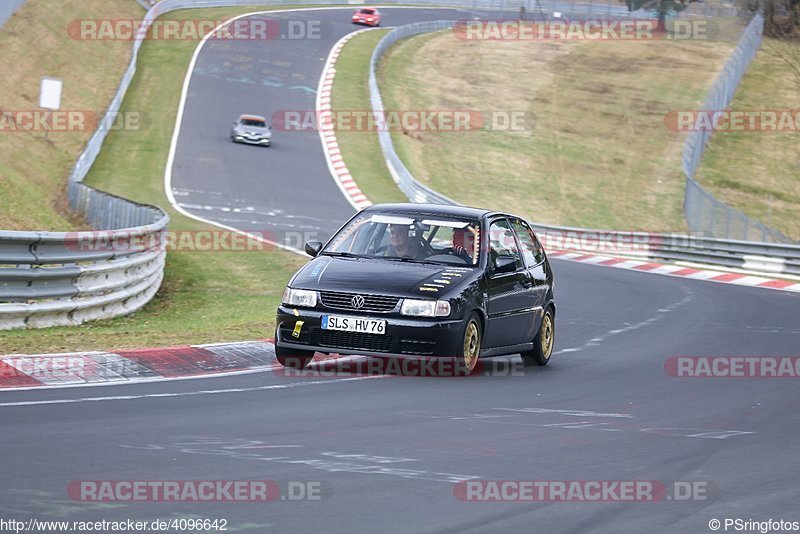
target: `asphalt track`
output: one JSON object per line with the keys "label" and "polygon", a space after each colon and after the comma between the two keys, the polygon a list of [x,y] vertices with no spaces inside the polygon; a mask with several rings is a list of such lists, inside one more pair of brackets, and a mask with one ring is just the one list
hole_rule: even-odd
{"label": "asphalt track", "polygon": [[[230,532],[707,532],[710,519],[798,520],[800,418],[797,379],[675,378],[664,372],[665,359],[680,355],[798,356],[800,344],[800,295],[554,261],[558,304],[557,351],[549,367],[520,370],[514,357],[488,362],[490,375],[473,378],[424,378],[393,376],[324,376],[286,377],[274,372],[209,379],[76,389],[5,392],[0,396],[3,460],[0,517],[6,519],[110,520],[185,517],[227,519]],[[310,228],[329,233],[352,211],[330,178],[315,135],[280,138],[270,150],[229,144],[226,130],[231,117],[262,101],[266,110],[313,106],[313,95],[285,86],[280,88],[199,76],[205,85],[190,88],[173,186],[187,193],[180,202],[210,207],[196,212],[244,229],[285,228],[275,210]],[[188,480],[320,481],[323,500],[261,503],[89,503],[70,500],[66,487],[75,480]],[[454,483],[470,477],[488,480],[641,480],[706,482],[709,490],[706,500],[642,502],[464,502],[454,497]],[[197,67],[211,69],[235,56],[291,62],[283,76],[300,71],[307,86],[314,87],[329,45],[352,27],[342,21],[327,42],[301,44],[302,53],[277,41],[245,53],[237,49],[203,51]],[[433,16],[432,12],[390,11],[386,23],[398,24]],[[239,206],[237,198],[258,209],[252,217],[238,217],[214,207]],[[304,16],[332,19],[337,12],[305,12]],[[325,369],[326,364],[312,364],[312,371]]]}
{"label": "asphalt track", "polygon": [[[193,215],[240,229],[262,233],[275,241],[302,249],[297,237],[326,239],[356,211],[332,179],[322,149],[318,131],[293,132],[273,131],[273,146],[266,148],[230,143],[228,136],[232,121],[244,112],[269,116],[282,111],[314,111],[317,85],[327,57],[334,44],[345,35],[361,28],[348,23],[352,8],[334,10],[312,10],[264,15],[276,20],[321,22],[314,38],[241,41],[208,41],[198,56],[190,82],[172,170],[172,192],[180,207]],[[398,25],[427,20],[463,20],[473,15],[463,10],[424,9],[385,9],[385,24]]]}

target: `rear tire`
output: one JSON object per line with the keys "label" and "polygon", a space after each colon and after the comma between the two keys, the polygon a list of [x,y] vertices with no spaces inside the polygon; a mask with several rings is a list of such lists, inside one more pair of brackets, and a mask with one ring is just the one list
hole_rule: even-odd
{"label": "rear tire", "polygon": [[459,347],[459,365],[463,366],[463,370],[466,375],[472,374],[478,367],[482,337],[481,324],[477,314],[473,313],[468,318],[462,337],[462,341]]}
{"label": "rear tire", "polygon": [[276,344],[275,347],[276,358],[282,366],[297,369],[302,369],[306,367],[313,358],[314,352],[296,349],[281,347]]}
{"label": "rear tire", "polygon": [[554,315],[552,307],[548,307],[543,316],[539,331],[533,340],[534,344],[533,349],[522,353],[522,358],[525,365],[534,365],[543,366],[547,365],[552,355],[554,345],[555,331]]}

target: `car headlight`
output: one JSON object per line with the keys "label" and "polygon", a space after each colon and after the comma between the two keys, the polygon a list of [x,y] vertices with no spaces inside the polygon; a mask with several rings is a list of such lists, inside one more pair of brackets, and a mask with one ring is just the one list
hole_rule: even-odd
{"label": "car headlight", "polygon": [[440,317],[447,316],[451,313],[450,302],[439,300],[435,301],[431,300],[426,300],[404,299],[400,310],[402,315],[428,317]]}
{"label": "car headlight", "polygon": [[285,305],[316,308],[317,300],[317,292],[310,290],[294,289],[286,287],[282,299],[282,303]]}

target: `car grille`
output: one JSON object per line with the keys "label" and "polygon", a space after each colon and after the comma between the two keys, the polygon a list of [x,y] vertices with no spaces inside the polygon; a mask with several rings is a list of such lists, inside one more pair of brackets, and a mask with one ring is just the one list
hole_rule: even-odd
{"label": "car grille", "polygon": [[388,312],[394,310],[400,299],[396,297],[369,295],[361,295],[364,299],[364,305],[360,308],[353,307],[352,300],[358,294],[354,293],[324,292],[320,292],[321,303],[328,308],[337,309],[351,310],[375,312]]}
{"label": "car grille", "polygon": [[319,346],[343,349],[352,349],[379,352],[390,352],[394,341],[394,336],[339,331],[314,329],[314,335]]}

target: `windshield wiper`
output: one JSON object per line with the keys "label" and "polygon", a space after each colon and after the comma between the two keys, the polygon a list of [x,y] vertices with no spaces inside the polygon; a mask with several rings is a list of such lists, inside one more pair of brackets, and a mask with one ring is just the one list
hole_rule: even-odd
{"label": "windshield wiper", "polygon": [[332,256],[336,257],[357,258],[366,258],[367,256],[355,254],[349,252],[331,251],[324,251],[319,254],[321,255]]}
{"label": "windshield wiper", "polygon": [[385,257],[381,259],[383,259],[413,263],[427,264],[440,265],[447,265],[442,262],[432,261],[424,259],[417,259],[409,257],[395,257],[389,256],[391,257]]}

